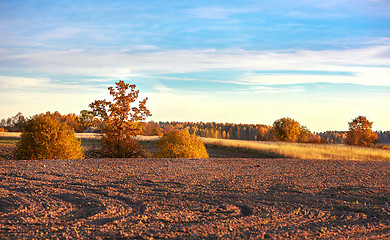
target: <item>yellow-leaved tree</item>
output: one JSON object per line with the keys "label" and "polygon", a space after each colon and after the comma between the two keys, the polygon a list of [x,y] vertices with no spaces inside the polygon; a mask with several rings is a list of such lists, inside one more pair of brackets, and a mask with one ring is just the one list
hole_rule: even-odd
{"label": "yellow-leaved tree", "polygon": [[40,114],[42,115],[37,115],[27,121],[24,126],[20,141],[16,144],[16,148],[14,152],[15,159],[30,159],[34,160],[39,159],[78,159],[83,158],[83,155],[81,146],[81,142],[76,139],[74,131],[69,126],[64,123],[61,123],[54,119],[49,115]]}
{"label": "yellow-leaved tree", "polygon": [[201,139],[194,135],[190,135],[187,131],[183,130],[174,130],[165,134],[157,141],[156,145],[160,150],[154,154],[154,157],[161,158],[208,158],[209,156],[205,147]]}
{"label": "yellow-leaved tree", "polygon": [[113,98],[113,101],[101,100],[97,100],[88,105],[92,109],[91,114],[101,120],[103,128],[102,151],[103,156],[108,157],[125,158],[142,156],[146,153],[134,139],[137,134],[141,133],[141,128],[140,121],[144,120],[152,114],[150,112],[146,107],[147,98],[137,103],[135,103],[139,95],[139,90],[136,90],[136,85],[131,85],[121,80],[115,83],[117,86],[108,88],[110,94]]}
{"label": "yellow-leaved tree", "polygon": [[275,134],[276,138],[282,141],[293,142],[307,142],[309,141],[309,137],[311,133],[305,126],[301,126],[299,122],[293,119],[289,118],[283,118],[276,120],[273,124],[273,130]]}

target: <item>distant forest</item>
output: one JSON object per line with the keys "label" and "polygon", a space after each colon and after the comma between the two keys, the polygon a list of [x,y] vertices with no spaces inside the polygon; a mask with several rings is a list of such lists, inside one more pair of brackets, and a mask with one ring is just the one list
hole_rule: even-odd
{"label": "distant forest", "polygon": [[[222,123],[210,122],[206,123],[200,122],[152,122],[142,122],[143,131],[143,135],[161,135],[175,129],[183,129],[192,134],[202,137],[213,138],[246,140],[259,141],[274,141],[275,139],[272,126],[261,124],[244,124]],[[83,132],[92,126],[98,127],[99,123],[90,116],[86,110],[84,110],[79,115],[72,113],[73,114],[62,115],[58,112],[52,113],[48,112],[51,116],[61,122],[65,123],[75,130],[75,132]],[[327,132],[312,133],[309,139],[309,142],[316,143],[329,143],[340,144],[344,143],[347,131],[325,131]],[[26,119],[20,112],[15,116],[0,120],[0,131],[18,132],[22,131],[23,125]],[[386,144],[390,143],[390,131],[377,131],[379,143]]]}
{"label": "distant forest", "polygon": [[[197,122],[198,123],[188,122],[150,122],[146,123],[143,123],[144,127],[144,135],[160,135],[173,129],[182,129],[186,130],[190,133],[198,136],[210,138],[235,139],[243,140],[262,141],[276,141],[275,137],[273,133],[273,127],[268,125],[260,124],[243,124],[221,123],[217,123],[213,122],[209,123]],[[345,143],[346,135],[347,131],[325,131],[327,132],[313,133],[311,135],[310,142],[319,143],[318,139],[322,139],[322,143],[326,143],[341,144]],[[379,143],[390,143],[390,131],[377,131]]]}

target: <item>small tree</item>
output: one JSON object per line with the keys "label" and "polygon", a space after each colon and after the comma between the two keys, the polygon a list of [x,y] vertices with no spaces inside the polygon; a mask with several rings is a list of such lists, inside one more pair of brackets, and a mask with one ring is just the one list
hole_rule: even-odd
{"label": "small tree", "polygon": [[22,132],[21,139],[16,145],[14,153],[16,159],[78,159],[83,157],[81,146],[81,142],[76,139],[74,132],[71,128],[64,123],[60,123],[49,116],[40,114],[27,121]]}
{"label": "small tree", "polygon": [[103,154],[109,157],[118,157],[122,158],[127,157],[137,157],[142,152],[140,145],[132,138],[141,132],[141,126],[139,122],[146,119],[149,116],[151,116],[150,111],[145,107],[147,98],[139,102],[137,107],[132,105],[138,100],[139,90],[135,90],[136,86],[125,83],[121,80],[115,83],[117,86],[108,88],[110,94],[113,98],[112,102],[104,100],[96,100],[88,106],[92,109],[91,113],[102,121],[104,135],[102,141],[103,145],[102,150]]}
{"label": "small tree", "polygon": [[301,126],[299,122],[293,119],[289,118],[283,118],[276,120],[273,124],[273,130],[276,138],[282,141],[295,142],[308,142],[311,133],[307,128],[306,126]]}
{"label": "small tree", "polygon": [[288,118],[282,118],[277,120],[273,123],[273,125],[275,134],[277,139],[282,140],[280,141],[296,142],[298,139],[300,132],[300,126],[299,122],[295,121],[294,119]]}
{"label": "small tree", "polygon": [[194,135],[190,135],[187,131],[183,130],[174,130],[165,134],[157,141],[156,145],[160,150],[154,154],[154,157],[163,158],[208,158],[209,156],[205,147],[203,143],[200,138]]}
{"label": "small tree", "polygon": [[373,122],[371,122],[364,116],[359,116],[350,122],[349,123],[349,130],[347,133],[346,143],[349,145],[367,146],[371,146],[375,144],[377,142],[378,136],[377,134],[372,131],[372,126]]}

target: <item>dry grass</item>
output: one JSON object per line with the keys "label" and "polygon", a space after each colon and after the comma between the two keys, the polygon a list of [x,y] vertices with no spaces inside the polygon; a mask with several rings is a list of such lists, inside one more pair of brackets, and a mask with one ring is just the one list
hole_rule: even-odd
{"label": "dry grass", "polygon": [[239,140],[221,139],[203,138],[204,143],[207,144],[229,147],[242,148],[263,152],[270,152],[278,156],[283,156],[291,158],[308,159],[320,159],[343,160],[390,160],[390,151],[386,149],[381,149],[340,145],[329,145],[307,144],[280,142],[267,142],[249,141]]}

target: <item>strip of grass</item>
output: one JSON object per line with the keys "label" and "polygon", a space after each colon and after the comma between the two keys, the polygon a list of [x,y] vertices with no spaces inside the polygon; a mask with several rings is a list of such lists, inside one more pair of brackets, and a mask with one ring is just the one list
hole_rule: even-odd
{"label": "strip of grass", "polygon": [[267,142],[247,141],[241,140],[221,139],[201,138],[205,144],[248,149],[256,151],[266,152],[280,156],[292,158],[307,159],[319,159],[342,160],[383,160],[390,161],[390,152],[388,149],[384,149],[361,147],[342,145],[334,145],[304,144],[280,142]]}
{"label": "strip of grass", "polygon": [[15,144],[20,140],[16,138],[1,137],[0,138],[0,144]]}
{"label": "strip of grass", "polygon": [[101,146],[102,143],[100,139],[78,139],[81,141],[81,145],[85,147],[97,147]]}

